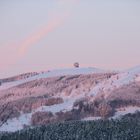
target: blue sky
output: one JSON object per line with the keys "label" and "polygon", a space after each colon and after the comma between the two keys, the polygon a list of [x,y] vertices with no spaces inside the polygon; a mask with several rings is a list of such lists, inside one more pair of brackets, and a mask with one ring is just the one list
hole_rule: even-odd
{"label": "blue sky", "polygon": [[0,2],[0,77],[3,77],[13,75],[24,72],[46,70],[51,69],[71,67],[74,62],[78,61],[82,67],[98,67],[104,69],[124,69],[132,66],[139,65],[140,55],[140,0],[39,0],[41,1],[35,0],[4,0]]}

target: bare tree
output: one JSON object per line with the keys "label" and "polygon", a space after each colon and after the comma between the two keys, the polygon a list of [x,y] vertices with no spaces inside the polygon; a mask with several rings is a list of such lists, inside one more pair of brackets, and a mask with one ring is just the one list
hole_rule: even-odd
{"label": "bare tree", "polygon": [[99,106],[99,110],[100,116],[104,119],[105,119],[110,116],[112,115],[113,111],[113,110],[110,105],[105,102],[101,103]]}

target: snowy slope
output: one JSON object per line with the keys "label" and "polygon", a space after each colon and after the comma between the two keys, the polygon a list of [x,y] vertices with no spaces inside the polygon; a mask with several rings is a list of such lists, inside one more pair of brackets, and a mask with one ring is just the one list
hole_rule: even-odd
{"label": "snowy slope", "polygon": [[97,73],[101,73],[105,72],[105,71],[95,68],[73,68],[69,69],[64,69],[54,70],[47,72],[42,72],[39,74],[25,79],[12,82],[3,83],[0,87],[0,90],[4,90],[18,85],[28,82],[35,80],[37,80],[43,78],[47,78],[60,76],[71,75],[87,74]]}
{"label": "snowy slope", "polygon": [[117,109],[117,111],[113,117],[111,118],[115,119],[130,113],[130,114],[134,114],[135,112],[140,111],[140,107],[134,106],[129,106],[125,107]]}
{"label": "snowy slope", "polygon": [[36,109],[30,113],[22,114],[17,118],[10,119],[4,124],[0,127],[0,131],[4,131],[13,132],[20,130],[22,130],[24,127],[24,125],[29,125],[27,126],[31,125],[31,116],[36,112],[41,111],[45,112],[43,111],[49,112],[49,111],[53,113],[54,114],[61,111],[65,112],[68,111],[72,110],[73,106],[73,104],[76,100],[81,98],[82,96],[83,98],[83,94],[81,95],[79,95],[74,98],[74,97],[69,99],[67,98],[62,98],[64,99],[64,103],[54,105],[50,106],[42,106]]}
{"label": "snowy slope", "polygon": [[121,72],[120,73],[113,76],[109,79],[100,83],[95,87],[93,89],[90,93],[90,94],[95,96],[99,93],[102,92],[106,93],[105,97],[109,96],[107,95],[107,91],[110,91],[125,85],[129,85],[131,83],[140,81],[140,66],[138,66],[133,68],[132,68],[128,70]]}
{"label": "snowy slope", "polygon": [[[108,93],[112,93],[109,91],[113,91],[113,90],[125,85],[128,85],[134,82],[140,82],[140,66],[137,66],[137,67],[129,69],[130,70],[123,71],[115,75],[111,76],[111,78],[109,78],[98,83],[97,85],[90,87],[92,89],[87,93],[82,92],[82,87],[80,87],[79,92],[81,94],[76,94],[76,93],[73,88],[73,94],[72,92],[70,96],[64,96],[63,92],[58,95],[65,101],[63,103],[59,104],[55,104],[51,106],[41,106],[30,113],[26,114],[21,114],[19,118],[17,118],[9,119],[1,128],[0,126],[0,131],[14,131],[22,129],[24,124],[29,125],[30,125],[30,122],[32,114],[39,111],[50,111],[54,114],[57,112],[63,111],[63,112],[72,110],[73,106],[73,103],[77,100],[86,97],[90,98],[91,97],[96,97],[96,95],[100,95],[100,93],[104,93],[106,95],[103,97],[107,98],[108,97]],[[45,78],[60,76],[71,75],[87,74],[98,73],[104,73],[106,72],[99,69],[93,68],[72,68],[74,69],[70,69],[54,70],[49,72],[39,73],[41,74],[22,80],[18,80],[20,81],[6,83],[1,86],[0,85],[0,90],[6,89],[12,87],[31,81],[40,79]],[[117,110],[116,114],[111,118],[117,118],[123,115],[130,113],[135,113],[136,110],[140,111],[140,107],[134,106],[129,106],[122,109],[121,108]],[[82,120],[94,120],[96,119],[95,117],[91,116],[84,119]],[[101,117],[96,117],[98,118],[97,119]]]}

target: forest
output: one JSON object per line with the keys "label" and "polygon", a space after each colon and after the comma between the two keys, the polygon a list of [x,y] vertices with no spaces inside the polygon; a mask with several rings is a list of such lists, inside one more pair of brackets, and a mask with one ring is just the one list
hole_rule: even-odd
{"label": "forest", "polygon": [[135,114],[128,114],[119,119],[100,120],[94,121],[75,121],[59,123],[49,124],[50,125],[37,126],[33,128],[27,128],[23,130],[12,133],[1,133],[0,136],[0,140],[140,140],[140,112],[136,112]]}

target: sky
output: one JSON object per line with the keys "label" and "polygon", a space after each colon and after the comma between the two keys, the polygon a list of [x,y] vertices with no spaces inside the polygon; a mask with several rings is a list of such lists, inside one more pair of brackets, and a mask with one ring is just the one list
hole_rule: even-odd
{"label": "sky", "polygon": [[140,0],[11,0],[1,0],[0,3],[0,78],[15,75],[21,73],[33,71],[43,71],[53,69],[57,69],[73,67],[73,62],[79,62],[81,67],[96,67],[104,69],[117,70],[129,68],[140,64]]}

